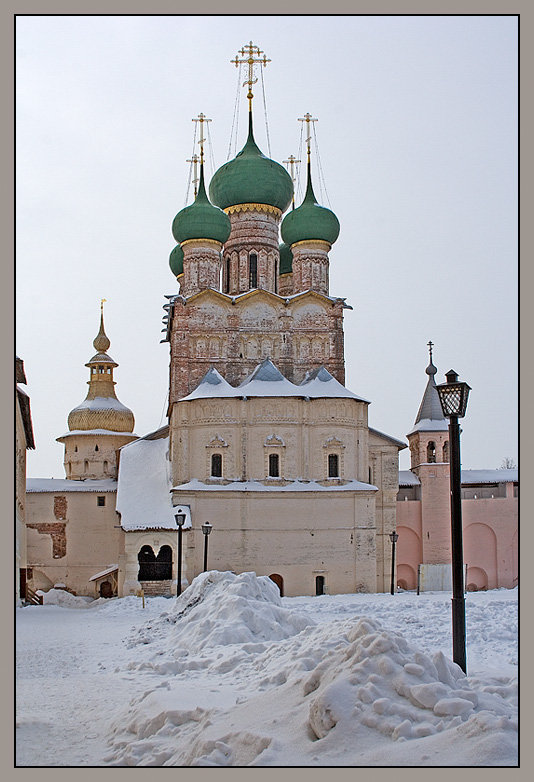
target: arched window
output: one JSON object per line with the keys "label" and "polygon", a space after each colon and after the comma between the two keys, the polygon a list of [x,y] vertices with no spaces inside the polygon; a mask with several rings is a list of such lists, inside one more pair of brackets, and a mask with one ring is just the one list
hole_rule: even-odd
{"label": "arched window", "polygon": [[95,452],[98,452],[99,450],[99,449],[98,445],[95,445]]}
{"label": "arched window", "polygon": [[335,477],[339,477],[339,458],[337,454],[328,454],[328,477],[330,478]]}
{"label": "arched window", "polygon": [[211,477],[222,477],[222,455],[219,453],[213,453],[211,456]]}
{"label": "arched window", "polygon": [[88,471],[89,467],[89,463],[86,459],[84,462],[84,471]]}
{"label": "arched window", "polygon": [[105,461],[103,463],[103,471],[106,472],[107,472],[108,468],[108,463],[109,462]]}
{"label": "arched window", "polygon": [[446,440],[443,446],[443,460],[444,462],[448,462],[450,461],[449,454],[449,442],[447,441]]}
{"label": "arched window", "polygon": [[78,448],[76,445],[74,448],[74,452],[78,452]]}
{"label": "arched window", "polygon": [[435,463],[436,461],[436,447],[435,443],[436,442],[430,441],[427,446],[427,463]]}
{"label": "arched window", "polygon": [[229,294],[230,288],[230,258],[228,255],[226,258],[226,271],[225,288],[225,292]]}
{"label": "arched window", "polygon": [[269,477],[279,477],[280,472],[279,463],[279,455],[274,453],[269,454]]}
{"label": "arched window", "polygon": [[257,254],[253,253],[250,253],[249,258],[249,288],[252,289],[257,287]]}

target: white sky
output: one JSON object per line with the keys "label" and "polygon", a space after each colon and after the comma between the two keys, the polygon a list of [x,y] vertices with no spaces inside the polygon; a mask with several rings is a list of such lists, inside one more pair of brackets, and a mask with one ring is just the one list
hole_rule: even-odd
{"label": "white sky", "polygon": [[[330,206],[341,221],[341,234],[330,255],[330,291],[355,307],[345,317],[346,386],[370,401],[369,425],[402,440],[412,427],[427,382],[428,340],[433,340],[438,383],[452,367],[472,388],[467,415],[462,424],[462,468],[498,468],[505,455],[517,459],[517,19],[511,16],[19,16],[17,25],[17,353],[25,362],[37,449],[27,455],[29,477],[63,477],[63,446],[54,440],[67,430],[67,414],[86,397],[87,367],[98,328],[100,298],[106,298],[105,319],[111,356],[118,362],[116,396],[136,414],[135,432],[142,435],[165,423],[169,352],[161,334],[164,298],[178,289],[168,266],[173,216],[184,206],[193,140],[193,118],[203,111],[209,118],[216,167],[226,162],[236,94],[236,68],[229,62],[250,39],[272,60],[264,71],[271,155],[280,162],[299,152],[300,118],[308,110],[317,119],[316,132]],[[268,150],[260,85],[256,86],[255,136],[265,155]],[[245,142],[246,97],[241,89],[238,150]],[[400,469],[409,468],[408,448],[400,454]],[[321,196],[315,162],[315,192]]]}

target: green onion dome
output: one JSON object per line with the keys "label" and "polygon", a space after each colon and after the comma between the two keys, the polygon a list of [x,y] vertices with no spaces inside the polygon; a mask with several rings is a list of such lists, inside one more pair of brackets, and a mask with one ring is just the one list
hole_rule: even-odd
{"label": "green onion dome", "polygon": [[280,275],[292,272],[292,264],[293,258],[291,249],[289,245],[285,243],[281,243],[279,246],[280,259],[279,270]]}
{"label": "green onion dome", "polygon": [[177,245],[170,253],[169,261],[169,265],[172,272],[175,278],[184,273],[183,264],[184,254],[182,249],[180,245]]}
{"label": "green onion dome", "polygon": [[301,205],[287,214],[281,225],[281,233],[283,241],[290,246],[298,242],[308,240],[322,240],[332,245],[338,237],[340,229],[340,224],[335,214],[330,210],[318,204],[314,194],[311,179],[310,167],[308,164],[308,181],[306,195]]}
{"label": "green onion dome", "polygon": [[194,203],[180,211],[174,219],[172,226],[172,232],[175,239],[179,244],[190,239],[211,239],[224,244],[230,235],[231,227],[230,219],[222,210],[210,203],[207,196],[204,184],[203,164],[201,166],[199,189]]}
{"label": "green onion dome", "polygon": [[262,154],[255,142],[252,129],[252,114],[249,113],[249,132],[246,144],[236,157],[218,169],[211,180],[209,190],[211,201],[222,209],[246,203],[254,203],[273,206],[284,212],[291,202],[293,194],[293,185],[291,177],[284,167]]}

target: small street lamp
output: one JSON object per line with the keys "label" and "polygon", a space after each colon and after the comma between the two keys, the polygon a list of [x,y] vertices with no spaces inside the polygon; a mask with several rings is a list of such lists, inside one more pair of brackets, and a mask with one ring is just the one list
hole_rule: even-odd
{"label": "small street lamp", "polygon": [[177,596],[181,595],[182,567],[182,530],[185,520],[185,513],[175,513],[175,519],[178,529],[178,543],[177,566]]}
{"label": "small street lamp", "polygon": [[450,470],[451,520],[452,578],[453,593],[452,602],[453,659],[466,674],[466,635],[462,522],[461,490],[460,429],[458,419],[465,415],[470,387],[465,382],[459,382],[457,373],[451,370],[446,374],[447,383],[436,386],[444,416],[449,418]]}
{"label": "small street lamp", "polygon": [[399,537],[397,532],[393,530],[389,535],[390,540],[392,544],[392,559],[391,582],[391,587],[390,591],[392,596],[395,592],[395,551],[396,543]]}
{"label": "small street lamp", "polygon": [[203,571],[206,572],[207,570],[208,545],[208,537],[214,527],[208,522],[206,522],[200,526],[204,535],[204,560]]}

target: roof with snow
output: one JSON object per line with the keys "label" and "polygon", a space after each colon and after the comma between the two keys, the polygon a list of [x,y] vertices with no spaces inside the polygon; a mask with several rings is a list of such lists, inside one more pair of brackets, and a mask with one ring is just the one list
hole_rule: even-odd
{"label": "roof with snow", "polygon": [[26,482],[26,491],[31,493],[34,492],[59,492],[63,493],[72,492],[97,492],[101,493],[110,492],[115,492],[117,489],[117,481],[110,479],[81,480],[65,479],[28,478]]}
{"label": "roof with snow", "polygon": [[[173,506],[170,492],[171,486],[171,471],[168,457],[169,437],[154,439],[142,438],[126,445],[121,449],[116,508],[119,514],[122,528],[126,531],[135,531],[147,529],[170,529],[177,530],[174,514],[179,511]],[[184,528],[191,527],[190,509],[182,506],[186,517]]]}
{"label": "roof with snow", "polygon": [[294,481],[283,486],[277,483],[262,482],[253,480],[247,481],[236,481],[225,484],[207,484],[195,479],[173,487],[172,491],[181,492],[201,491],[260,492],[305,492],[374,491],[378,490],[376,486],[354,480],[341,484],[324,485],[314,481]]}
{"label": "roof with snow", "polygon": [[[488,484],[510,482],[518,482],[518,469],[487,469],[485,470],[461,470],[461,485],[480,484],[486,483]],[[399,486],[413,486],[420,485],[420,481],[416,474],[409,470],[399,470]]]}
{"label": "roof with snow", "polygon": [[73,436],[88,435],[112,435],[116,436],[137,438],[138,437],[135,433],[131,432],[119,431],[115,431],[104,429],[92,429],[90,430],[75,430],[69,431],[57,438],[58,441],[64,438]]}
{"label": "roof with snow", "polygon": [[262,363],[258,364],[251,374],[237,387],[230,385],[215,368],[211,367],[194,390],[179,401],[189,401],[201,398],[215,398],[282,397],[319,398],[351,398],[367,403],[368,401],[358,396],[337,381],[324,366],[309,373],[300,385],[295,384],[288,380],[278,369],[268,357]]}
{"label": "roof with snow", "polygon": [[94,575],[87,580],[93,581],[106,576],[118,570],[118,564],[113,564],[106,569]]}

